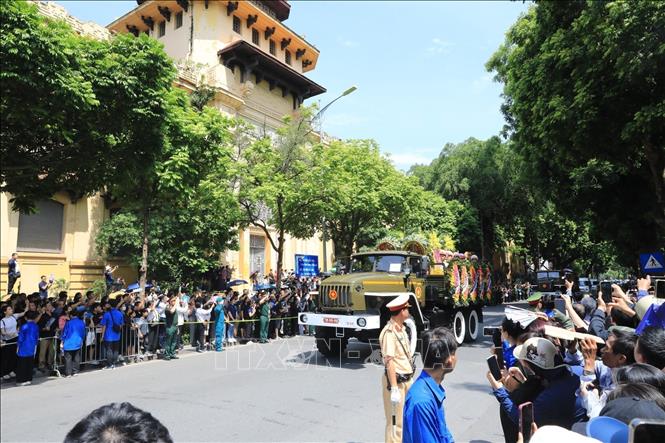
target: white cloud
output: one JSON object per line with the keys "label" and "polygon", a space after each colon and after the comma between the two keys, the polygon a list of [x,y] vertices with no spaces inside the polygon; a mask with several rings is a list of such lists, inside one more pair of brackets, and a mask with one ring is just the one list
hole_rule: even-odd
{"label": "white cloud", "polygon": [[399,153],[386,153],[386,156],[392,161],[396,168],[407,172],[409,168],[415,164],[423,164],[427,165],[439,155],[440,148],[429,148],[413,149],[407,148]]}
{"label": "white cloud", "polygon": [[451,49],[454,45],[452,42],[446,41],[436,37],[431,40],[431,46],[427,47],[426,52],[429,54],[437,55],[440,54],[446,54],[450,53]]}
{"label": "white cloud", "polygon": [[338,37],[338,43],[342,45],[343,46],[351,48],[351,47],[355,47],[359,46],[359,43],[356,41],[340,37]]}

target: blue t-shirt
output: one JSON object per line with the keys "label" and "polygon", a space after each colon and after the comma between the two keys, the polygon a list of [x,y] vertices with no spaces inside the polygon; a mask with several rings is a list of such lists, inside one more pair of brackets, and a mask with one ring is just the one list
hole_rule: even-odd
{"label": "blue t-shirt", "polygon": [[39,327],[35,322],[29,321],[20,327],[17,345],[18,345],[17,354],[20,357],[34,357],[39,341]]}
{"label": "blue t-shirt", "polygon": [[444,388],[440,385],[428,374],[423,370],[418,378],[408,391],[405,402],[403,416],[403,443],[423,442],[454,443],[453,438],[447,427],[443,407],[443,402],[446,397]]}
{"label": "blue t-shirt", "polygon": [[121,334],[113,331],[113,323],[121,327],[124,323],[124,317],[122,313],[114,307],[112,310],[105,313],[104,314],[100,323],[100,325],[105,326],[105,330],[103,340],[109,342],[114,342],[120,340]]}
{"label": "blue t-shirt", "polygon": [[86,335],[85,325],[83,321],[77,317],[74,317],[66,322],[62,333],[63,349],[66,351],[74,351],[80,349],[83,345]]}

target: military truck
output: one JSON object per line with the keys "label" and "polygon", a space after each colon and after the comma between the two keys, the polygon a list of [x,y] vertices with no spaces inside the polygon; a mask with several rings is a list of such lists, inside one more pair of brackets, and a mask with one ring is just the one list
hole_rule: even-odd
{"label": "military truck", "polygon": [[411,298],[411,315],[416,325],[418,334],[426,330],[441,326],[449,327],[453,332],[459,344],[477,339],[482,321],[482,309],[483,301],[481,297],[463,299],[455,294],[455,285],[451,284],[448,269],[453,263],[439,263],[430,267],[430,260],[428,256],[408,251],[389,250],[357,253],[352,256],[348,274],[332,276],[322,281],[316,299],[318,311],[299,314],[299,324],[315,326],[317,347],[323,355],[341,355],[351,337],[363,342],[378,338],[381,330],[390,317],[386,304],[400,294],[408,293]]}

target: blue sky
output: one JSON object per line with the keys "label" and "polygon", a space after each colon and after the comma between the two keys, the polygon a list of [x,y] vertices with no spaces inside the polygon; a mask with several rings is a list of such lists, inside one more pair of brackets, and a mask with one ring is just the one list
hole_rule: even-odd
{"label": "blue sky", "polygon": [[[413,163],[429,163],[447,142],[460,142],[471,136],[482,139],[497,134],[503,125],[503,118],[500,112],[501,88],[485,70],[484,64],[503,40],[505,32],[528,7],[524,2],[472,1],[463,2],[369,1],[292,1],[291,16],[285,23],[317,47],[321,53],[316,69],[307,75],[330,91],[315,98],[323,106],[353,84],[359,90],[337,102],[327,110],[323,119],[323,130],[339,138],[372,138],[378,141],[383,152],[390,154],[397,167],[407,170]],[[136,1],[59,1],[73,16],[105,25],[136,6]]]}

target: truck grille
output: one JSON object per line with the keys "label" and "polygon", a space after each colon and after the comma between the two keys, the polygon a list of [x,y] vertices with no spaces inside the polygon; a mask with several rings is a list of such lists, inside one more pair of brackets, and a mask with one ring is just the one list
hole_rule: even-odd
{"label": "truck grille", "polygon": [[[320,307],[345,307],[350,306],[350,287],[347,285],[321,285],[319,292],[319,298],[318,303]],[[337,293],[337,297],[334,301],[329,297],[330,291],[334,291]]]}

